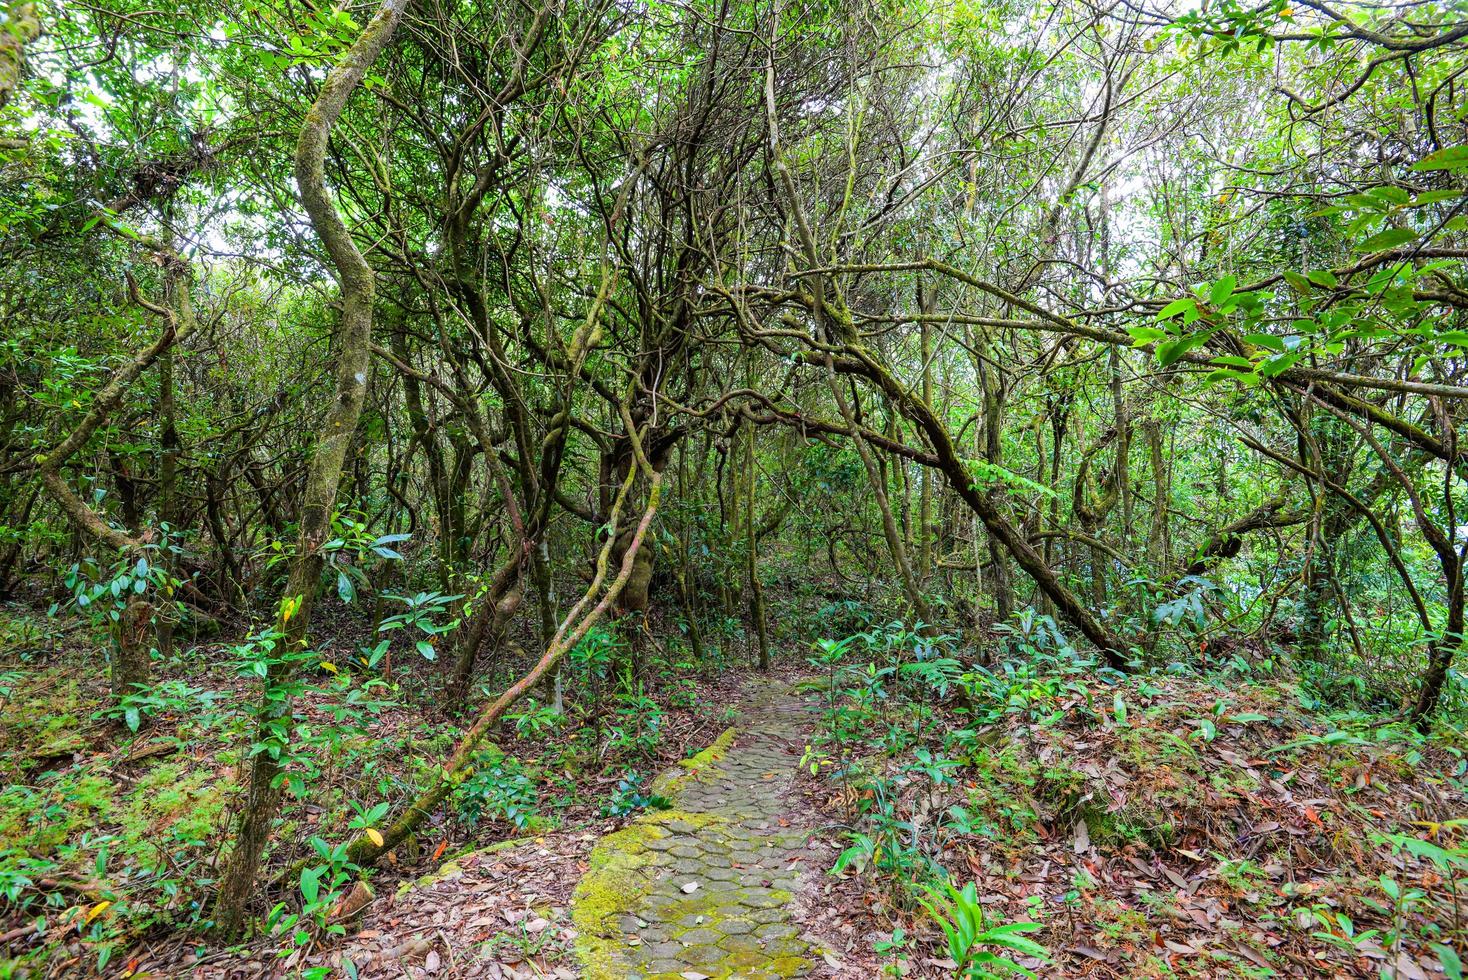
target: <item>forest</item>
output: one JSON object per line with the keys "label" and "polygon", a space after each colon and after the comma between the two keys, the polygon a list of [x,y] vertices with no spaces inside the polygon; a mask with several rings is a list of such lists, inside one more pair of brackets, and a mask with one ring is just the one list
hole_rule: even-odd
{"label": "forest", "polygon": [[1462,980],[1468,948],[1468,593],[1468,8],[1459,0],[102,0],[0,0],[0,978],[628,978],[1353,977]]}

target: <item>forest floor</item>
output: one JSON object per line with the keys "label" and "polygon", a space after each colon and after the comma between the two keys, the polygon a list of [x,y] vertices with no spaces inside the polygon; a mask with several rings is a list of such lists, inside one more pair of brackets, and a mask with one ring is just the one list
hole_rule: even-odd
{"label": "forest floor", "polygon": [[[210,878],[226,833],[243,743],[234,709],[249,687],[183,690],[134,737],[106,713],[107,691],[80,659],[62,655],[8,664],[0,679],[0,977],[193,977],[205,980],[310,976],[593,980],[715,977],[934,978],[954,975],[940,932],[918,902],[920,880],[973,881],[989,925],[1037,920],[1052,962],[1016,957],[1044,977],[1347,977],[1452,978],[1451,947],[1462,945],[1465,915],[1465,743],[1449,729],[1424,738],[1385,714],[1326,710],[1288,673],[1241,664],[1185,674],[1098,678],[1090,665],[1040,659],[1022,670],[994,671],[967,696],[856,661],[817,678],[794,657],[769,677],[732,670],[658,681],[623,719],[610,696],[597,703],[600,750],[590,752],[566,731],[501,732],[490,758],[498,791],[530,809],[512,822],[505,807],[474,822],[451,809],[381,868],[373,886],[331,918],[341,935],[263,933],[245,947],[219,949],[188,919],[194,880]],[[410,705],[385,706],[318,755],[311,793],[280,830],[282,861],[309,850],[308,838],[343,839],[350,801],[381,799],[382,785],[407,786],[450,745],[454,725]],[[659,744],[636,765],[660,778],[627,785],[630,758],[603,755],[617,725],[660,711]],[[340,684],[300,706],[307,722],[331,718]],[[57,925],[38,933],[33,893]],[[292,885],[276,883],[271,898],[293,908]],[[634,805],[608,814],[604,801],[635,796]]]}
{"label": "forest floor", "polygon": [[664,773],[649,787],[660,803],[620,826],[511,840],[472,851],[415,880],[407,879],[387,899],[372,901],[341,945],[283,962],[265,949],[256,954],[217,954],[192,963],[188,956],[166,967],[203,980],[275,976],[314,966],[370,980],[392,977],[579,978],[586,980],[691,980],[704,977],[761,980],[814,976],[870,977],[876,973],[875,963],[835,957],[819,930],[830,929],[834,916],[818,917],[809,906],[836,846],[821,837],[817,813],[793,787],[814,718],[815,699],[795,689],[791,677],[752,677],[739,692],[732,725],[707,747]]}
{"label": "forest floor", "polygon": [[182,947],[139,967],[139,975],[185,975],[203,980],[288,976],[313,967],[327,967],[332,976],[486,978],[513,980],[548,977],[593,980],[693,980],[699,978],[871,977],[878,969],[868,957],[838,958],[825,939],[837,916],[816,914],[810,906],[837,847],[820,833],[819,815],[793,787],[814,720],[815,699],[785,676],[751,678],[738,693],[733,722],[712,744],[666,771],[649,787],[660,803],[622,825],[513,839],[468,852],[370,902],[339,944],[282,959],[270,948],[197,956]]}

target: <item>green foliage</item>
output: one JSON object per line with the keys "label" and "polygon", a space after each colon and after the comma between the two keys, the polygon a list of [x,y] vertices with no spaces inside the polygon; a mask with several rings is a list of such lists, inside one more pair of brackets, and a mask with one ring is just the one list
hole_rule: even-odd
{"label": "green foliage", "polygon": [[399,630],[422,634],[425,638],[414,640],[414,647],[424,659],[431,661],[437,658],[436,642],[440,636],[452,632],[460,625],[461,619],[457,617],[446,619],[454,603],[464,599],[464,595],[444,595],[438,592],[421,592],[414,595],[385,594],[383,599],[404,606],[403,611],[384,618],[378,626],[378,633],[388,633]]}
{"label": "green foliage", "polygon": [[523,831],[537,819],[538,792],[531,774],[515,757],[505,755],[499,748],[491,747],[480,752],[475,760],[472,774],[454,790],[454,803],[459,819],[471,828],[486,820],[504,822],[516,831]]}
{"label": "green foliage", "polygon": [[668,798],[645,789],[643,785],[643,777],[630,769],[622,777],[608,799],[602,806],[600,811],[602,816],[621,820],[647,809],[663,810],[672,808],[672,803]]}
{"label": "green foliage", "polygon": [[986,922],[975,884],[971,882],[960,889],[945,881],[941,887],[928,887],[920,901],[941,928],[946,938],[950,958],[957,964],[958,976],[977,980],[1016,974],[1032,978],[1037,975],[1008,957],[983,948],[992,947],[1047,963],[1048,954],[1045,948],[1026,936],[1042,928],[1037,922],[1020,922],[991,925]]}

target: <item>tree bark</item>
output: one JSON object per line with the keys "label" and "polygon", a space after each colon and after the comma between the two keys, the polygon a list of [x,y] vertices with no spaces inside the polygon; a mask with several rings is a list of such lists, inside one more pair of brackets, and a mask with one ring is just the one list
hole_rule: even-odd
{"label": "tree bark", "polygon": [[[342,316],[337,336],[337,370],[333,400],[317,438],[299,521],[299,535],[278,626],[290,654],[305,646],[312,602],[317,592],[324,560],[320,550],[328,537],[340,479],[364,403],[368,378],[375,283],[372,270],[356,245],[324,182],[324,161],[330,134],[356,87],[395,33],[410,0],[384,0],[370,23],[328,75],[300,130],[293,168],[304,208],[335,269],[341,292]],[[255,754],[234,845],[221,881],[216,908],[216,925],[226,936],[235,937],[243,931],[245,912],[281,801],[280,761],[267,750]],[[290,709],[288,698],[263,698],[257,740],[266,740],[266,727]],[[265,680],[267,691],[288,673],[287,667],[276,667]],[[285,613],[289,603],[298,603],[293,616]]]}
{"label": "tree bark", "polygon": [[746,426],[746,500],[745,520],[749,618],[751,633],[757,644],[757,666],[762,671],[770,670],[770,657],[763,591],[758,572],[758,536],[755,517],[756,487],[755,446],[757,429],[750,421]]}
{"label": "tree bark", "polygon": [[139,688],[148,685],[151,679],[149,632],[154,613],[154,606],[141,596],[133,593],[128,599],[116,628],[117,659],[113,665],[111,680],[113,697],[120,700],[126,696],[138,693]]}

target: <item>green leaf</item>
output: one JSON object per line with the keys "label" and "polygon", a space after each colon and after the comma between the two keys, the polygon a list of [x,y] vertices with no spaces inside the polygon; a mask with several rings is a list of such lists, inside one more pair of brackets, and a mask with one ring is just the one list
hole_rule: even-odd
{"label": "green leaf", "polygon": [[432,661],[436,659],[436,651],[432,645],[426,640],[417,640],[415,645],[420,654],[427,660]]}
{"label": "green leaf", "polygon": [[1285,348],[1282,340],[1274,335],[1266,334],[1246,334],[1242,339],[1246,342],[1278,352],[1283,352]]}
{"label": "green leaf", "polygon": [[1333,288],[1337,285],[1338,281],[1335,275],[1330,270],[1315,270],[1307,273],[1307,277],[1309,281],[1317,285],[1328,288]]}
{"label": "green leaf", "polygon": [[1253,370],[1253,362],[1246,358],[1234,355],[1224,355],[1213,358],[1211,363],[1240,368],[1246,370]]}
{"label": "green leaf", "polygon": [[1209,294],[1209,304],[1215,307],[1221,307],[1232,294],[1237,283],[1237,276],[1229,275],[1222,278],[1212,285]]}
{"label": "green leaf", "polygon": [[308,905],[314,905],[318,900],[320,892],[320,879],[323,869],[319,868],[308,868],[301,871],[300,882],[300,890]]}
{"label": "green leaf", "polygon": [[1136,346],[1142,346],[1162,339],[1168,336],[1165,331],[1153,327],[1139,326],[1132,326],[1128,328],[1128,332],[1133,338]]}
{"label": "green leaf", "polygon": [[372,543],[375,545],[384,545],[400,543],[411,539],[411,535],[406,533],[397,533],[379,536]]}
{"label": "green leaf", "polygon": [[1254,371],[1242,372],[1238,368],[1216,368],[1203,377],[1204,385],[1210,385],[1225,381],[1243,383],[1247,385],[1257,384],[1259,380],[1258,376]]}
{"label": "green leaf", "polygon": [[1456,170],[1468,167],[1468,145],[1460,145],[1445,148],[1431,154],[1419,161],[1410,168],[1414,172]]}
{"label": "green leaf", "polygon": [[1261,363],[1257,370],[1264,377],[1273,378],[1283,373],[1295,364],[1302,355],[1298,352],[1291,352],[1272,357]]}
{"label": "green leaf", "polygon": [[1429,946],[1437,957],[1445,975],[1450,980],[1463,980],[1463,967],[1461,959],[1453,948],[1445,944],[1434,943]]}
{"label": "green leaf", "polygon": [[1158,346],[1156,352],[1156,358],[1160,366],[1166,367],[1176,362],[1189,348],[1184,340],[1175,340]]}
{"label": "green leaf", "polygon": [[1406,204],[1410,198],[1407,191],[1394,185],[1384,185],[1371,189],[1368,193],[1377,198],[1393,205],[1399,205]]}
{"label": "green leaf", "polygon": [[1309,294],[1311,283],[1305,277],[1294,271],[1286,270],[1281,273],[1286,280],[1297,292]]}
{"label": "green leaf", "polygon": [[1190,296],[1174,301],[1164,306],[1157,316],[1158,319],[1169,319],[1186,312],[1196,310],[1197,306],[1196,300]]}
{"label": "green leaf", "polygon": [[1413,206],[1424,206],[1430,204],[1453,199],[1463,196],[1464,191],[1452,189],[1444,189],[1442,190],[1431,190],[1419,193],[1413,201]]}
{"label": "green leaf", "polygon": [[355,600],[356,591],[351,579],[345,572],[339,570],[337,580],[337,589],[339,596],[344,603],[351,603]]}
{"label": "green leaf", "polygon": [[1394,248],[1415,241],[1419,235],[1409,230],[1398,228],[1388,228],[1376,234],[1357,244],[1356,250],[1363,252],[1374,252]]}

